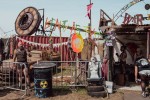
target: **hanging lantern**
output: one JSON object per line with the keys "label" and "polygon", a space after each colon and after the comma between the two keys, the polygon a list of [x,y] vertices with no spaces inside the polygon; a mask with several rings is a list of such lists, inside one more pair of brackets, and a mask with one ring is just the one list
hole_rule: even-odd
{"label": "hanging lantern", "polygon": [[73,33],[75,34],[72,34],[71,41],[71,47],[74,52],[78,53],[82,51],[84,44],[84,43],[83,39],[81,35],[77,33]]}

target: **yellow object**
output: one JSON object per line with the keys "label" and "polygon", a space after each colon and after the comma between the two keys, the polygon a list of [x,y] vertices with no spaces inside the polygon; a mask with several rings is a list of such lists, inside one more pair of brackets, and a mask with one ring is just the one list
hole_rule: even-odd
{"label": "yellow object", "polygon": [[81,35],[77,33],[74,33],[71,38],[71,46],[74,52],[78,53],[82,51],[84,44],[84,43],[83,39]]}
{"label": "yellow object", "polygon": [[41,88],[45,89],[46,87],[47,89],[48,83],[47,81],[46,81],[41,81],[40,84]]}
{"label": "yellow object", "polygon": [[150,14],[148,14],[147,20],[150,20]]}

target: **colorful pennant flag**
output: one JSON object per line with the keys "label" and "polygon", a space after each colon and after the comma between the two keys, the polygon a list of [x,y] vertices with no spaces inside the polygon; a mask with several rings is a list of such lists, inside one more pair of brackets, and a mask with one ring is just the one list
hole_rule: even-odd
{"label": "colorful pennant flag", "polygon": [[87,15],[85,15],[89,17],[89,19],[91,19],[90,12],[91,9],[93,5],[93,3],[92,3],[88,5],[87,6]]}
{"label": "colorful pennant flag", "polygon": [[47,17],[46,19],[44,27],[44,30],[48,28],[49,26],[50,28],[50,19],[49,21]]}
{"label": "colorful pennant flag", "polygon": [[48,47],[53,46],[54,47],[58,47],[62,45],[67,45],[69,43],[67,42],[58,43],[52,44],[48,44],[50,43],[46,44],[38,43],[26,40],[22,38],[16,36],[16,40],[18,40],[22,42],[23,44],[28,43],[26,44],[30,44],[34,46],[39,46],[45,48],[43,47]]}

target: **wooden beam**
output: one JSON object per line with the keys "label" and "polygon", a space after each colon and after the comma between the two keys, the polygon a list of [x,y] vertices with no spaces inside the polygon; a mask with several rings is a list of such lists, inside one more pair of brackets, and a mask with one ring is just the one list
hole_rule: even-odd
{"label": "wooden beam", "polygon": [[[75,30],[78,30],[84,32],[88,32],[86,30],[79,28],[75,28]],[[49,24],[52,26],[54,26],[58,27],[58,25],[57,25],[54,23],[46,23]],[[67,26],[67,28],[67,29],[71,29],[70,30],[74,28],[71,26]],[[61,28],[66,28],[66,27],[65,27],[62,25],[60,25]],[[46,31],[44,32],[48,32],[50,31]]]}

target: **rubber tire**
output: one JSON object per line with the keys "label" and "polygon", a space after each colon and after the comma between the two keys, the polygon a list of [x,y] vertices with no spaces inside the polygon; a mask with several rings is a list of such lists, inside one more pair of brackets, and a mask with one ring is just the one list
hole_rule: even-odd
{"label": "rubber tire", "polygon": [[107,96],[107,93],[104,91],[100,91],[102,92],[88,92],[88,96],[89,95],[92,97],[103,97],[103,98]]}
{"label": "rubber tire", "polygon": [[104,91],[104,87],[102,86],[88,86],[87,89],[88,92],[99,92]]}
{"label": "rubber tire", "polygon": [[[19,13],[19,14],[15,22],[15,27],[16,33],[20,36],[22,36],[31,35],[37,31],[42,19],[40,14],[36,8],[32,7],[28,7],[24,9]],[[21,19],[28,13],[31,15],[32,19],[31,23],[28,25],[26,26],[29,26],[25,29],[22,29],[20,25],[21,21]],[[29,18],[28,19],[29,21]]]}

